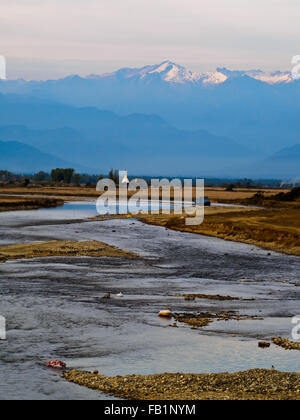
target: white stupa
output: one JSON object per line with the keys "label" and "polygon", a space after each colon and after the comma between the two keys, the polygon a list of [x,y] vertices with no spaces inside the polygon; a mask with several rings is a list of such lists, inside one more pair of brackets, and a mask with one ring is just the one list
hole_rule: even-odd
{"label": "white stupa", "polygon": [[120,180],[122,177],[122,179],[121,183],[124,184],[129,184],[129,182],[127,174],[127,170],[123,170],[125,171],[119,171]]}

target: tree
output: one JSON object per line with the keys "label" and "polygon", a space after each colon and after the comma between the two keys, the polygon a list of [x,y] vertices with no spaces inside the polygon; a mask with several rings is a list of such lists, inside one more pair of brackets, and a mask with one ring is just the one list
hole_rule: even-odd
{"label": "tree", "polygon": [[39,171],[38,173],[34,174],[34,181],[38,182],[47,181],[49,180],[49,175],[48,173],[43,171]]}
{"label": "tree", "polygon": [[109,173],[109,178],[114,181],[117,186],[119,183],[119,177],[118,170],[115,170],[111,169]]}
{"label": "tree", "polygon": [[68,168],[63,170],[64,176],[64,182],[67,182],[65,183],[70,184],[74,173],[74,169],[72,168]]}
{"label": "tree", "polygon": [[52,181],[56,183],[60,182],[64,180],[63,170],[59,168],[57,168],[52,170],[50,176]]}
{"label": "tree", "polygon": [[58,182],[64,181],[65,183],[70,184],[73,176],[74,170],[73,168],[65,168],[67,169],[61,168],[56,168],[51,171],[51,179],[52,181],[57,183]]}

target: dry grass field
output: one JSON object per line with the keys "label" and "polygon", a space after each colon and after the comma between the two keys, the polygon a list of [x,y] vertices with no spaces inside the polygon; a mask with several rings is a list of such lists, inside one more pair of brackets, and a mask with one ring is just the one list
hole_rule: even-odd
{"label": "dry grass field", "polygon": [[[67,187],[48,186],[44,187],[18,187],[6,186],[4,187],[0,187],[0,194],[15,195],[13,194],[22,195],[42,195],[47,196],[62,197],[66,199],[82,197],[91,198],[97,198],[100,194],[100,192],[96,191],[94,186],[90,188],[69,186]],[[265,195],[270,196],[282,192],[286,192],[289,190],[283,189],[248,189],[238,188],[233,191],[225,191],[222,187],[216,188],[209,187],[205,189],[205,195],[214,202],[233,202],[249,198],[259,191],[264,191]],[[150,198],[150,191],[144,190],[143,195]],[[195,188],[192,188],[192,195],[195,199]],[[128,195],[131,196],[135,192],[129,192]],[[171,190],[171,198],[175,197]]]}
{"label": "dry grass field", "polygon": [[4,246],[0,246],[0,262],[4,262],[8,260],[38,258],[38,257],[63,256],[88,256],[95,257],[99,256],[120,257],[125,257],[129,258],[136,257],[135,254],[125,251],[98,241],[83,241],[79,242],[75,241],[50,241],[48,242],[38,242]]}
{"label": "dry grass field", "polygon": [[45,208],[56,207],[64,204],[63,199],[54,198],[32,197],[24,197],[4,196],[0,197],[0,212],[7,211],[24,210],[28,210],[37,209],[42,207]]}
{"label": "dry grass field", "polygon": [[62,197],[68,199],[71,197],[77,198],[80,197],[95,197],[95,198],[99,196],[99,192],[96,191],[95,188],[73,187],[74,186],[66,187],[51,186],[39,187],[20,187],[6,186],[4,187],[0,187],[0,195],[37,195],[58,197]]}
{"label": "dry grass field", "polygon": [[251,197],[256,193],[262,190],[267,198],[273,195],[277,194],[281,192],[288,192],[288,189],[253,189],[237,188],[232,191],[225,191],[222,187],[216,188],[209,187],[205,189],[205,194],[211,201],[216,202],[230,203],[237,202],[247,199]]}

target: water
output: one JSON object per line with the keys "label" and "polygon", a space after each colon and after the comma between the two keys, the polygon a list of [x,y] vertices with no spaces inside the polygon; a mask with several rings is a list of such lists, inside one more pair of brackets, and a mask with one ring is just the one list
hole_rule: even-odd
{"label": "water", "polygon": [[[256,247],[193,234],[167,230],[161,227],[145,225],[133,219],[98,221],[85,219],[96,214],[94,204],[86,202],[68,203],[64,207],[32,211],[0,213],[0,240],[2,244],[60,239],[81,240],[99,240],[137,253],[142,257],[132,260],[120,258],[58,257],[13,261],[0,265],[0,314],[7,318],[7,340],[0,342],[0,398],[26,399],[30,398],[47,399],[104,399],[105,395],[64,381],[59,373],[45,367],[45,362],[52,359],[63,359],[68,366],[90,370],[96,369],[107,375],[131,373],[186,372],[210,372],[233,371],[259,367],[270,368],[273,364],[278,370],[299,371],[299,354],[295,351],[286,351],[274,345],[264,350],[257,347],[257,341],[279,335],[291,338],[291,317],[299,312],[300,288],[293,285],[299,281],[300,266],[299,258],[265,251]],[[208,311],[235,310],[242,314],[263,316],[265,320],[247,321],[216,321],[199,330],[192,330],[187,325],[171,328],[172,321],[160,319],[157,312],[167,306],[174,311]],[[197,300],[189,302],[171,295],[175,293],[200,293],[229,295],[256,299],[244,301],[229,301]],[[107,292],[112,292],[112,298],[107,300],[101,298]],[[122,290],[124,298],[117,298],[116,294]],[[250,282],[238,282],[245,278]]]}

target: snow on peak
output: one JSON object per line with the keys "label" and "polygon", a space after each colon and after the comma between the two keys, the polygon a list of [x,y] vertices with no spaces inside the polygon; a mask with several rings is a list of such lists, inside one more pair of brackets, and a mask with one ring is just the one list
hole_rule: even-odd
{"label": "snow on peak", "polygon": [[128,79],[134,78],[149,81],[155,78],[159,79],[166,82],[173,83],[178,83],[195,82],[200,80],[203,76],[201,74],[187,70],[186,68],[168,60],[166,60],[159,64],[155,65],[148,65],[141,68],[124,68],[112,73],[107,73],[98,77],[101,78],[110,78],[114,77]]}
{"label": "snow on peak", "polygon": [[164,61],[164,62],[160,64],[155,68],[149,72],[150,74],[153,73],[160,73],[164,72],[171,66],[175,66],[177,65],[168,61]]}
{"label": "snow on peak", "polygon": [[191,82],[199,80],[202,77],[198,73],[187,70],[186,68],[177,64],[167,60],[158,65],[152,67],[148,74],[150,75],[155,73],[159,74],[164,81],[169,82],[180,83]]}
{"label": "snow on peak", "polygon": [[215,72],[210,72],[206,73],[204,78],[203,79],[203,83],[208,84],[217,84],[222,83],[226,81],[228,77],[224,74],[221,72],[217,71]]}
{"label": "snow on peak", "polygon": [[245,76],[270,84],[284,83],[288,83],[294,81],[290,72],[282,72],[278,71],[272,72],[264,72],[261,70],[256,70],[236,71],[232,71],[225,68],[218,68],[217,71],[227,76],[227,78],[235,78]]}
{"label": "snow on peak", "polygon": [[253,75],[254,78],[261,81],[265,82],[269,84],[284,83],[288,83],[294,81],[290,72],[277,72],[265,73],[261,72],[260,74]]}
{"label": "snow on peak", "polygon": [[224,83],[228,79],[232,79],[246,76],[269,84],[288,83],[293,80],[291,74],[288,72],[276,72],[266,73],[260,70],[233,71],[225,68],[218,68],[213,72],[199,73],[191,71],[182,66],[168,60],[166,60],[161,63],[154,65],[148,65],[141,68],[123,68],[112,73],[108,73],[98,76],[90,75],[89,78],[116,78],[120,80],[129,79],[142,80],[146,82],[151,82],[152,80],[156,80],[174,84],[184,84],[189,83],[205,85],[215,85]]}

